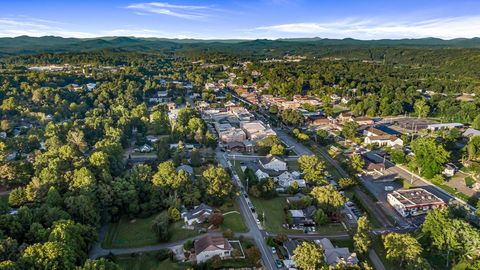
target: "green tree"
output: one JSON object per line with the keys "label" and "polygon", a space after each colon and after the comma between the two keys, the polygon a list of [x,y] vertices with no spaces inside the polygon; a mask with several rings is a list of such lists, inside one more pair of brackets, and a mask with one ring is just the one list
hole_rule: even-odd
{"label": "green tree", "polygon": [[307,270],[314,270],[319,269],[323,262],[323,251],[319,246],[314,243],[304,241],[293,251],[294,255],[293,259],[295,263],[300,269]]}
{"label": "green tree", "polygon": [[283,145],[279,144],[274,144],[271,148],[269,154],[275,155],[282,156],[284,155],[285,147],[284,149]]}
{"label": "green tree", "polygon": [[298,158],[298,162],[300,166],[300,168],[304,174],[304,179],[308,182],[314,182],[320,184],[327,183],[325,176],[326,176],[325,169],[325,163],[319,159],[316,155],[303,155]]}
{"label": "green tree", "polygon": [[354,153],[349,158],[349,165],[352,170],[356,172],[361,172],[365,163],[365,162],[362,157],[358,154]]}
{"label": "green tree", "polygon": [[390,233],[383,236],[383,244],[385,248],[386,252],[386,258],[400,263],[400,267],[406,265],[409,267],[415,266],[419,262],[419,258],[421,258],[421,254],[423,250],[421,246],[418,241],[414,237],[409,234]]}
{"label": "green tree", "polygon": [[321,226],[327,224],[328,222],[328,217],[322,209],[317,209],[315,212],[314,220],[317,226]]}
{"label": "green tree", "polygon": [[219,203],[223,202],[226,198],[232,195],[234,188],[233,183],[229,175],[225,169],[221,167],[218,167],[210,165],[203,173],[203,175],[206,185],[206,194],[216,202]]}
{"label": "green tree", "polygon": [[38,243],[27,247],[23,253],[21,258],[21,262],[26,266],[26,269],[39,270],[45,270],[50,269],[54,270],[69,269],[74,269],[75,265],[75,254],[67,244],[62,242],[54,241],[52,242]]}
{"label": "green tree", "polygon": [[330,185],[326,185],[324,186],[320,186],[314,187],[310,193],[312,196],[322,208],[328,212],[333,212],[342,207],[346,203],[346,199],[340,192],[336,190],[334,186]]}
{"label": "green tree", "polygon": [[156,216],[152,223],[152,229],[156,235],[158,240],[160,241],[164,241],[168,240],[169,236],[169,217],[168,212],[165,211]]}
{"label": "green tree", "polygon": [[341,133],[344,138],[351,140],[355,139],[357,135],[358,125],[355,121],[350,121],[346,123],[343,126]]}
{"label": "green tree", "polygon": [[352,178],[341,178],[338,182],[339,186],[344,189],[347,189],[355,185],[356,185],[356,181]]}
{"label": "green tree", "polygon": [[435,138],[427,137],[419,137],[413,141],[411,145],[413,151],[415,155],[412,161],[413,165],[417,168],[421,175],[426,177],[431,178],[442,171],[444,165],[448,160],[450,154],[441,144],[437,142]]}
{"label": "green tree", "polygon": [[427,117],[430,111],[430,107],[423,98],[418,100],[417,100],[414,105],[414,109],[415,113],[418,117],[419,118],[423,118]]}
{"label": "green tree", "polygon": [[104,258],[99,258],[101,259],[93,260],[89,259],[85,261],[85,262],[82,267],[77,267],[76,270],[121,270],[121,267],[113,262],[110,261]]}
{"label": "green tree", "polygon": [[480,114],[478,114],[474,119],[471,125],[472,127],[472,128],[476,129],[480,129]]}
{"label": "green tree", "polygon": [[357,231],[353,238],[354,242],[355,250],[362,254],[366,254],[372,243],[371,237],[370,236],[371,226],[367,218],[368,217],[363,216],[358,219]]}

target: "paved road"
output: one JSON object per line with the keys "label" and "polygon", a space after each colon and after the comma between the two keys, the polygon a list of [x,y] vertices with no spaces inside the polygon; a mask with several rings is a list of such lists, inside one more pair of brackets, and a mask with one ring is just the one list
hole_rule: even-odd
{"label": "paved road", "polygon": [[189,240],[196,240],[203,237],[207,235],[223,235],[220,233],[208,233],[202,234],[197,236],[174,242],[171,242],[154,245],[146,246],[135,248],[128,248],[110,249],[106,249],[95,247],[90,254],[90,258],[94,259],[100,257],[105,256],[111,253],[115,255],[129,254],[134,253],[138,253],[154,251],[165,249],[171,249],[177,246],[182,245]]}
{"label": "paved road", "polygon": [[[375,202],[366,194],[358,187],[354,187],[354,191],[357,195],[359,199],[363,201],[365,205],[369,208],[379,221],[385,227],[390,227],[393,225],[385,214]],[[281,140],[289,146],[293,147],[294,151],[299,155],[310,155],[314,153],[311,150],[300,143],[283,131],[279,129],[276,129],[277,135]],[[329,163],[337,170],[342,177],[350,177],[347,173],[336,160],[331,157],[319,147],[317,147],[317,153],[319,154]]]}
{"label": "paved road", "polygon": [[[266,268],[271,270],[276,269],[274,258],[270,248],[265,242],[262,234],[253,216],[244,196],[237,196],[236,201],[251,236],[255,241],[256,245],[259,249],[262,255],[263,264]],[[226,157],[225,153],[221,152],[217,150],[216,153],[217,160],[218,160],[222,167],[230,168],[234,175],[233,179],[239,187],[243,187],[243,186],[238,176],[235,171],[230,165]]]}
{"label": "paved road", "polygon": [[370,261],[371,261],[373,265],[376,270],[386,270],[386,269],[374,249],[370,249],[369,251],[369,255]]}

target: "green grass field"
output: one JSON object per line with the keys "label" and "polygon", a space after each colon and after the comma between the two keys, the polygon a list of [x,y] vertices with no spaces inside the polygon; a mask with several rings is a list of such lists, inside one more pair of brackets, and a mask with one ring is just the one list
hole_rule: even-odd
{"label": "green grass field", "polygon": [[[110,224],[107,234],[102,244],[102,247],[107,248],[116,248],[137,247],[158,244],[159,242],[151,227],[152,222],[156,215],[149,217],[130,220],[126,218],[122,218],[119,222]],[[169,229],[170,237],[169,241],[176,241],[192,237],[198,234],[196,231],[189,230],[181,228],[183,224],[183,220],[178,222],[171,224]]]}
{"label": "green grass field", "polygon": [[221,226],[222,230],[230,229],[234,232],[247,232],[247,228],[240,213],[234,212],[235,213],[230,213],[224,216],[224,220],[222,225]]}
{"label": "green grass field", "polygon": [[258,214],[261,215],[265,214],[265,220],[261,223],[265,224],[265,226],[268,231],[275,232],[282,232],[286,230],[282,226],[283,223],[285,223],[285,216],[284,209],[287,205],[285,197],[279,197],[267,200],[255,198],[251,197],[251,200]]}
{"label": "green grass field", "polygon": [[130,270],[163,270],[167,269],[172,270],[183,270],[188,268],[189,266],[173,262],[168,259],[160,261],[155,257],[155,253],[154,252],[150,253],[146,253],[133,255],[125,255],[117,257],[116,263],[119,265],[121,269]]}
{"label": "green grass field", "polygon": [[[242,217],[237,206],[233,202],[229,202],[219,207],[219,210],[223,213],[229,213],[226,215],[224,215],[224,220],[222,226],[221,224],[221,228],[224,232],[227,229],[233,230],[231,231],[236,232],[247,232],[248,230]],[[236,211],[237,212],[232,212],[232,211]]]}

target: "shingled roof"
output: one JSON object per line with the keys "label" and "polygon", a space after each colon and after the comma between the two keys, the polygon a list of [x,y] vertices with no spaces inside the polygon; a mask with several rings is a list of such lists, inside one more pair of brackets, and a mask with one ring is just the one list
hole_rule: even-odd
{"label": "shingled roof", "polygon": [[208,235],[206,236],[201,238],[197,240],[194,244],[195,254],[199,254],[204,251],[209,250],[219,250],[217,249],[226,250],[231,250],[231,246],[227,239],[222,236],[212,236]]}

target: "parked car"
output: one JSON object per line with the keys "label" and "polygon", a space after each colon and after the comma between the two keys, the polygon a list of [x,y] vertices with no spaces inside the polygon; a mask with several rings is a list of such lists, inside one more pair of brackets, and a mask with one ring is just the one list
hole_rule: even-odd
{"label": "parked car", "polygon": [[386,191],[393,191],[394,189],[394,187],[392,186],[385,186],[384,189]]}
{"label": "parked car", "polygon": [[276,261],[275,259],[275,263],[277,267],[278,268],[282,268],[283,266],[283,262],[282,261],[277,259]]}
{"label": "parked car", "polygon": [[276,254],[276,251],[275,247],[271,247],[272,253],[275,254]]}

